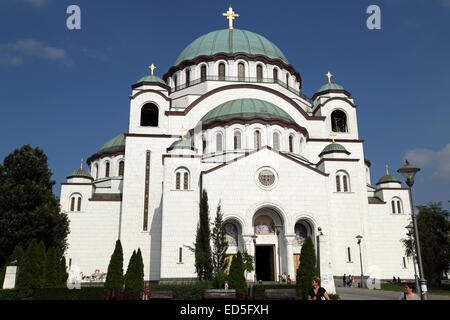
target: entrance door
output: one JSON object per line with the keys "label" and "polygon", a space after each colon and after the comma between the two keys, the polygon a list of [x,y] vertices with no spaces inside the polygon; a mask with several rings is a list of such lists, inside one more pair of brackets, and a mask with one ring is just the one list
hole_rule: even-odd
{"label": "entrance door", "polygon": [[274,251],[275,245],[256,245],[256,252],[255,256],[256,260],[255,262],[256,266],[256,280],[269,281],[275,281],[274,262]]}

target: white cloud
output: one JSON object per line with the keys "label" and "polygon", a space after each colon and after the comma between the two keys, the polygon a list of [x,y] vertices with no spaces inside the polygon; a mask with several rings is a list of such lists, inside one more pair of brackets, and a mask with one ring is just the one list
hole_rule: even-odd
{"label": "white cloud", "polygon": [[0,44],[0,64],[13,66],[23,64],[28,57],[34,57],[59,62],[69,66],[73,64],[67,53],[64,49],[49,46],[39,41],[32,39],[26,39],[22,40],[19,40],[14,43]]}
{"label": "white cloud", "polygon": [[450,181],[450,144],[448,144],[441,150],[436,151],[428,149],[417,149],[411,150],[406,152],[405,157],[407,159],[413,164],[420,167],[430,168],[433,172],[432,177],[445,180]]}

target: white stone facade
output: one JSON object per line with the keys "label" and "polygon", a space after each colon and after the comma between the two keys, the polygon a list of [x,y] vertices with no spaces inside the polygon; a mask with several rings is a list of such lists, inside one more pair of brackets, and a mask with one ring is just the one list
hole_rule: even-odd
{"label": "white stone facade", "polygon": [[[186,80],[184,68],[167,77],[168,86],[144,82],[134,85],[130,99],[129,131],[125,135],[125,145],[113,152],[93,155],[89,162],[92,179],[72,177],[61,187],[61,208],[70,218],[70,231],[67,258],[85,274],[92,274],[97,268],[105,273],[117,238],[123,245],[125,269],[133,250],[142,249],[146,280],[186,280],[195,278],[194,255],[187,247],[194,243],[198,219],[198,206],[202,189],[208,192],[211,220],[214,220],[216,205],[221,202],[225,220],[234,224],[238,233],[238,246],[229,248],[230,255],[244,249],[254,256],[261,246],[269,246],[274,254],[271,264],[271,277],[275,279],[284,271],[295,281],[295,257],[301,252],[295,224],[303,224],[316,247],[323,284],[330,292],[334,292],[333,276],[341,278],[344,273],[360,276],[359,249],[355,235],[362,235],[361,249],[363,269],[380,279],[390,279],[394,276],[404,279],[413,278],[413,263],[407,259],[403,262],[404,250],[400,241],[406,235],[405,226],[410,222],[408,192],[397,183],[382,183],[375,188],[370,186],[370,164],[364,159],[364,144],[358,135],[357,110],[353,99],[345,90],[329,90],[316,95],[313,102],[276,82],[205,80],[179,90],[174,90],[174,75],[179,86]],[[237,121],[202,129],[201,120],[209,111],[228,101],[238,99],[256,99],[269,102],[289,114],[301,130],[255,118],[251,122]],[[256,77],[256,65],[263,65],[263,78],[270,78],[274,68],[278,68],[279,79],[283,81],[288,73],[291,87],[300,90],[300,82],[287,71],[265,61],[244,61],[248,77]],[[347,132],[337,132],[335,139],[347,152],[320,153],[332,143],[330,135],[332,130],[331,113],[340,109],[346,116]],[[217,75],[219,62],[226,63],[226,76],[237,76],[237,61],[232,60],[202,61],[190,67],[192,80],[200,78],[200,66],[207,65],[207,75]],[[253,242],[255,220],[260,216],[270,217],[275,225],[282,226],[279,234],[259,234]],[[142,126],[142,107],[150,103],[157,107],[158,125]],[[261,184],[259,173],[266,168],[274,175],[273,184],[267,187]],[[168,148],[185,132],[184,141],[193,141],[193,148]],[[71,199],[75,196],[81,198],[81,210],[71,209]],[[400,202],[401,212],[392,213],[392,199]],[[241,138],[239,147],[235,148],[234,135],[238,130]],[[126,161],[123,176],[119,175],[119,161]],[[260,132],[259,150],[255,145],[255,130]],[[274,132],[279,135],[279,152],[274,145]],[[249,281],[255,280],[255,271],[246,275]],[[339,176],[341,192],[337,191],[336,175]],[[110,163],[109,176],[105,175],[106,162]],[[217,147],[219,131],[222,135],[221,147]]]}

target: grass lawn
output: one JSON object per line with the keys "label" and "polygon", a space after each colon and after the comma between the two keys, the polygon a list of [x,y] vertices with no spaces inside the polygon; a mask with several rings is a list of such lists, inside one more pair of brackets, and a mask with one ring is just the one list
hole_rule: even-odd
{"label": "grass lawn", "polygon": [[[404,284],[392,283],[382,283],[381,286],[381,290],[403,292],[404,290]],[[446,289],[441,289],[437,288],[437,289],[432,288],[428,288],[428,294],[450,296],[450,290]]]}

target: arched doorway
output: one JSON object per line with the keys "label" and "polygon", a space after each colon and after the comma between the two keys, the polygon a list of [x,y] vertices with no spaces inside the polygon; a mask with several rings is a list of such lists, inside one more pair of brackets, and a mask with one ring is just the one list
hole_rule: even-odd
{"label": "arched doorway", "polygon": [[281,215],[275,209],[268,207],[263,207],[256,211],[253,218],[253,223],[254,235],[256,236],[254,244],[255,270],[255,281],[278,281],[282,271],[281,257],[285,252],[285,248],[282,248],[280,237],[283,233],[284,226],[284,222]]}
{"label": "arched doorway", "polygon": [[[303,244],[308,237],[312,237],[311,238],[315,247],[316,247],[316,239],[313,224],[307,219],[300,219],[296,221],[294,229],[295,235],[295,239],[293,247],[294,255],[294,278],[301,260],[301,248]],[[317,254],[316,257],[317,260]]]}

